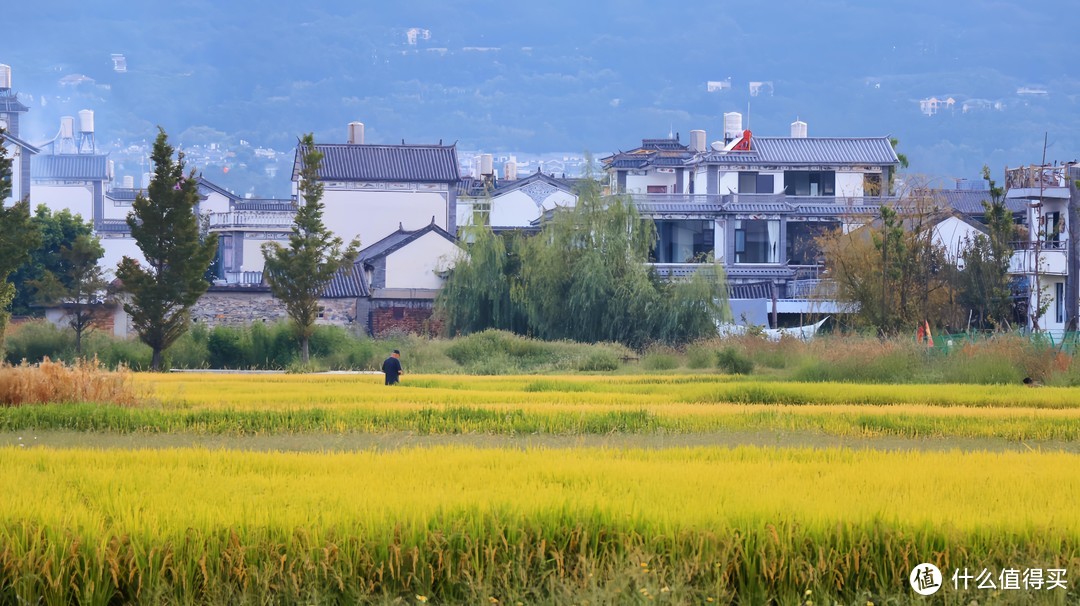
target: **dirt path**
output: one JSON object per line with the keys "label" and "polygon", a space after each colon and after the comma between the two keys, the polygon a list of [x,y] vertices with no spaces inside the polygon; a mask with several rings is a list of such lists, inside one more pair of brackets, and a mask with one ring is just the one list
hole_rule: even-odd
{"label": "dirt path", "polygon": [[892,451],[918,450],[923,451],[1025,451],[1030,450],[1080,452],[1080,443],[1055,441],[1021,443],[998,438],[848,438],[809,432],[736,432],[681,434],[618,434],[567,436],[549,435],[513,436],[482,434],[448,435],[419,435],[407,432],[372,434],[359,433],[337,434],[293,434],[258,436],[230,436],[187,433],[156,434],[144,433],[127,434],[29,430],[18,432],[0,432],[0,446],[109,449],[174,448],[192,447],[262,451],[318,452],[322,451],[389,450],[411,447],[458,445],[485,448],[669,448],[715,446],[725,447],[760,446],[825,448],[838,447]]}

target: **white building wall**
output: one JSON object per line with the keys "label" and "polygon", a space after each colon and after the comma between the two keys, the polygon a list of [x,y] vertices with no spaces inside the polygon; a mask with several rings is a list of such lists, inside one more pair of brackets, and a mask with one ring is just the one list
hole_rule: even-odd
{"label": "white building wall", "polygon": [[[242,242],[243,260],[240,271],[263,271],[265,264],[265,259],[262,252],[262,244],[270,240],[259,238],[251,238],[250,234],[246,234]],[[285,241],[277,241],[280,245],[285,246],[289,243]]]}
{"label": "white building wall", "polygon": [[126,256],[138,261],[142,266],[146,267],[146,261],[134,238],[129,235],[121,237],[101,237],[100,242],[104,251],[104,255],[98,262],[108,280],[115,278],[118,264]]}
{"label": "white building wall", "polygon": [[738,193],[738,188],[739,180],[737,171],[733,171],[727,172],[721,171],[718,176],[719,177],[717,193],[723,195],[731,193]]}
{"label": "white building wall", "polygon": [[386,256],[386,288],[419,289],[440,289],[444,280],[436,274],[449,268],[461,250],[456,245],[438,234],[430,232],[411,242],[406,246]]}
{"label": "white building wall", "polygon": [[835,189],[837,197],[860,197],[864,195],[864,174],[860,172],[836,172],[835,177]]}
{"label": "white building wall", "polygon": [[445,192],[405,192],[334,190],[326,188],[323,199],[325,224],[347,243],[359,235],[362,247],[370,245],[398,230],[400,224],[407,231],[418,230],[430,224],[433,216],[436,225],[444,229],[448,228],[448,205]]}
{"label": "white building wall", "polygon": [[132,202],[126,200],[122,201],[110,199],[109,197],[105,197],[103,207],[104,214],[103,219],[114,220],[125,220],[132,209]]}
{"label": "white building wall", "polygon": [[200,201],[197,211],[199,214],[210,212],[228,212],[231,210],[230,205],[230,199],[226,196],[216,191],[210,190],[206,200]]}
{"label": "white building wall", "polygon": [[704,194],[708,193],[707,188],[707,171],[703,168],[702,170],[696,171],[692,178],[694,183],[694,194]]}
{"label": "white building wall", "polygon": [[91,185],[55,185],[31,184],[31,205],[35,207],[44,203],[53,213],[67,209],[73,214],[81,215],[83,221],[93,221],[93,190]]}
{"label": "white building wall", "polygon": [[644,175],[637,175],[628,173],[626,180],[626,193],[648,193],[648,186],[653,185],[661,185],[667,187],[667,193],[674,193],[674,186],[676,182],[676,175],[674,172],[670,173],[661,173],[654,170],[650,170]]}
{"label": "white building wall", "polygon": [[491,199],[491,206],[489,224],[494,227],[528,227],[532,221],[537,219],[546,211],[559,207],[573,207],[576,203],[576,197],[571,193],[561,190],[557,190],[545,197],[538,206],[535,200],[520,190],[514,190]]}
{"label": "white building wall", "polygon": [[970,224],[956,217],[950,217],[935,225],[933,232],[934,243],[944,248],[950,262],[959,267],[961,254],[981,232]]}

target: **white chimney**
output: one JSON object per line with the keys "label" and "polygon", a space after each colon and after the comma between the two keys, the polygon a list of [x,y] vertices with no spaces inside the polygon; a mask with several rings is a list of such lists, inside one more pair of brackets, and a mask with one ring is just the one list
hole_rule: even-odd
{"label": "white chimney", "polygon": [[517,165],[514,160],[510,160],[504,163],[504,178],[507,180],[517,180]]}
{"label": "white chimney", "polygon": [[806,122],[799,120],[797,120],[791,123],[791,138],[807,138],[808,132],[808,126]]}
{"label": "white chimney", "polygon": [[112,180],[115,173],[115,165],[114,160],[107,160],[107,176],[109,180]]}
{"label": "white chimney", "polygon": [[706,130],[690,130],[690,150],[694,152],[702,152],[706,150]]}
{"label": "white chimney", "polygon": [[0,89],[10,89],[12,82],[12,75],[11,66],[4,64],[0,64]]}
{"label": "white chimney", "polygon": [[742,123],[742,115],[738,112],[727,112],[723,114],[724,130],[724,134],[725,144],[733,140],[737,139],[742,136],[743,132]]}
{"label": "white chimney", "polygon": [[493,174],[493,159],[492,154],[485,153],[480,155],[480,169],[481,175],[487,176]]}
{"label": "white chimney", "polygon": [[348,125],[348,144],[364,144],[364,124],[361,122],[350,122]]}
{"label": "white chimney", "polygon": [[130,189],[134,189],[134,176],[128,175],[123,177],[122,184],[124,188]]}

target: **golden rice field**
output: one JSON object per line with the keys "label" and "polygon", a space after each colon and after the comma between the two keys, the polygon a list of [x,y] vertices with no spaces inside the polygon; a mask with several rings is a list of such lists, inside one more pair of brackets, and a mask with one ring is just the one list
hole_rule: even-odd
{"label": "golden rice field", "polygon": [[[467,377],[406,375],[401,387],[388,388],[374,375],[254,375],[182,373],[127,376],[140,401],[106,405],[84,402],[0,407],[1,442],[0,450],[0,604],[142,603],[601,604],[1080,604],[1080,507],[1080,389],[1011,386],[799,384],[716,375]],[[932,598],[919,597],[907,585],[911,568],[932,561],[949,577],[954,570],[1061,569],[1068,574],[1065,589],[944,589]],[[479,436],[614,436],[664,436],[663,448],[547,446],[542,439],[512,448],[485,447]],[[723,447],[723,435],[858,436],[868,448]],[[38,432],[136,436],[128,448],[28,447]],[[357,450],[330,448],[340,435],[444,436],[443,445]],[[249,438],[298,435],[326,450],[253,452],[241,446]],[[216,435],[216,449],[175,447],[173,435]],[[919,445],[930,439],[964,441],[964,450],[926,450]],[[992,453],[978,447],[999,440],[1016,444],[1013,450]],[[907,440],[900,450],[875,447],[897,437]]]}
{"label": "golden rice field", "polygon": [[1080,442],[1080,388],[952,385],[881,385],[760,381],[720,375],[462,377],[458,376],[407,376],[401,387],[386,388],[378,375],[255,375],[181,373],[164,375],[134,375],[134,390],[151,394],[136,406],[105,406],[74,404],[46,407],[24,406],[0,408],[0,432],[39,429],[123,432],[184,432],[244,435],[287,433],[374,433],[542,435],[667,434],[762,431],[795,432],[863,438],[884,437],[998,438],[1015,442]]}

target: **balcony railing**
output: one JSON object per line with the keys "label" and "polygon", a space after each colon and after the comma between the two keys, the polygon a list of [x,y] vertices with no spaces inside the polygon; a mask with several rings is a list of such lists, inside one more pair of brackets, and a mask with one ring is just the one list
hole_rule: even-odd
{"label": "balcony railing", "polygon": [[1048,275],[1067,275],[1068,268],[1067,263],[1066,247],[1062,246],[1061,248],[1051,249],[1041,248],[1037,255],[1034,248],[1016,250],[1010,260],[1009,272],[1015,274],[1031,274],[1038,273]]}
{"label": "balcony railing", "polygon": [[733,208],[737,205],[783,205],[798,213],[798,207],[835,207],[838,212],[844,212],[850,208],[878,207],[882,204],[897,201],[896,197],[870,196],[790,196],[782,194],[629,194],[635,205],[644,212],[667,210],[674,206],[707,212],[723,212],[728,206]]}
{"label": "balcony railing", "polygon": [[1014,189],[1029,188],[1036,189],[1041,187],[1046,188],[1068,187],[1067,167],[1060,165],[1031,165],[1006,170],[1006,189]]}
{"label": "balcony railing", "polygon": [[1067,240],[1042,240],[1038,241],[1026,240],[1021,241],[1015,241],[1011,242],[1013,249],[1017,251],[1024,250],[1029,250],[1033,251],[1039,249],[1044,251],[1051,250],[1068,250]]}
{"label": "balcony railing", "polygon": [[231,211],[233,212],[213,213],[209,214],[209,228],[213,230],[232,229],[292,229],[294,212],[289,211]]}

